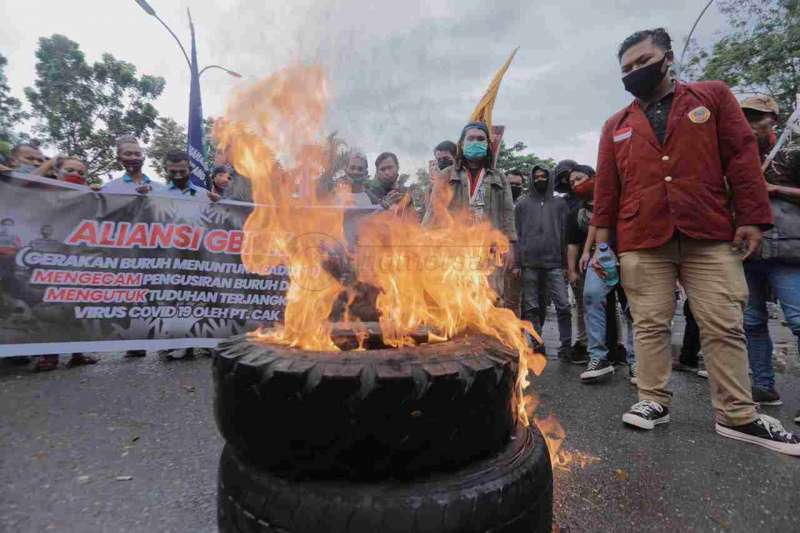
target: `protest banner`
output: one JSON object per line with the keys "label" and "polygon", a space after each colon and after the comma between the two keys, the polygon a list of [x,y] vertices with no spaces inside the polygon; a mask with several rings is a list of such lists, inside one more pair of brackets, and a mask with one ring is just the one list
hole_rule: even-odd
{"label": "protest banner", "polygon": [[[184,198],[152,193],[148,195],[93,193],[89,188],[40,177],[28,177],[13,173],[0,176],[0,357],[54,353],[140,349],[161,349],[215,346],[220,339],[281,321],[289,279],[286,267],[278,265],[265,272],[249,273],[241,263],[240,253],[248,238],[241,228],[254,205],[235,201],[210,202],[204,195]],[[345,217],[356,218],[374,209],[347,209]]]}

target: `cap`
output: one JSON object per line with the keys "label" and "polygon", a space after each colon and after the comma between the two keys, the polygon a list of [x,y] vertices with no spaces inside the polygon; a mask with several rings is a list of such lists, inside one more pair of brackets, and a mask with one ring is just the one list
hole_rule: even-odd
{"label": "cap", "polygon": [[772,113],[779,116],[779,107],[776,101],[771,97],[764,95],[755,95],[742,100],[740,104],[743,109],[750,109],[766,113]]}

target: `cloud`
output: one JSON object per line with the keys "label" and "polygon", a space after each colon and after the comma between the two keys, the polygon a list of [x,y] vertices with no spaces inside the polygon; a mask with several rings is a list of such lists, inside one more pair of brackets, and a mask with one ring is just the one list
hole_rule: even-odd
{"label": "cloud", "polygon": [[[290,2],[255,2],[251,0],[218,0],[214,2],[150,0],[156,9],[181,37],[188,40],[185,8],[191,6],[197,30],[201,64],[220,63],[246,75],[242,83],[265,77],[293,61],[319,62],[327,69],[333,96],[330,105],[329,126],[363,149],[371,160],[381,151],[395,151],[400,157],[403,170],[412,174],[430,158],[432,147],[445,138],[455,138],[494,74],[514,47],[521,47],[501,87],[494,113],[496,123],[505,124],[507,141],[524,141],[537,156],[595,161],[596,134],[606,118],[630,100],[621,86],[615,52],[620,41],[634,30],[664,25],[674,35],[677,49],[701,7],[695,0],[654,3],[635,0],[595,3],[578,0],[541,0],[537,2],[466,0],[408,0],[404,2],[356,0],[294,0]],[[107,51],[138,66],[140,72],[166,77],[167,89],[157,104],[161,113],[184,122],[188,105],[188,74],[173,39],[133,2],[86,1],[92,8],[76,9],[71,4],[40,0],[0,0],[0,5],[14,29],[0,36],[0,45],[10,61],[9,78],[16,95],[33,82],[34,53],[37,36],[60,32],[79,42],[91,61]],[[209,116],[222,114],[229,91],[239,82],[215,70],[203,76],[204,109]],[[701,24],[698,36],[701,43],[722,26],[720,14],[712,7]]]}
{"label": "cloud", "polygon": [[596,163],[600,133],[600,129],[591,130],[572,136],[557,144],[543,146],[543,152],[556,161],[564,159],[573,159],[583,164],[588,164],[596,168]]}

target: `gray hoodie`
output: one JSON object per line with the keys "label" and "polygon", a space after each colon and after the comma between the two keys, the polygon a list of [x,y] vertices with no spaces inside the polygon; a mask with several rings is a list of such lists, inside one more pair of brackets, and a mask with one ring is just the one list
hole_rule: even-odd
{"label": "gray hoodie", "polygon": [[[521,266],[536,268],[563,268],[565,264],[565,231],[567,215],[569,211],[566,201],[562,198],[554,196],[554,176],[550,168],[537,165],[531,171],[529,192],[518,200],[515,210],[515,220],[518,238],[517,258]],[[537,170],[543,170],[547,172],[549,180],[546,192],[541,194],[532,185],[532,175]]]}

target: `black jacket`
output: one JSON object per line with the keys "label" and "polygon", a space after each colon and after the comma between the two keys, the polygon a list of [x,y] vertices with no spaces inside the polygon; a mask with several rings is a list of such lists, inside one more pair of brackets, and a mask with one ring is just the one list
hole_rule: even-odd
{"label": "black jacket", "polygon": [[531,183],[528,194],[520,198],[515,208],[515,220],[518,238],[517,261],[522,267],[545,268],[563,268],[565,264],[566,242],[566,223],[569,207],[564,199],[554,196],[554,177],[549,168],[536,165],[531,172],[531,177],[537,169],[545,170],[549,176],[548,188],[544,194],[538,193]]}

